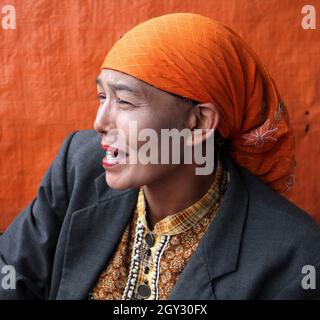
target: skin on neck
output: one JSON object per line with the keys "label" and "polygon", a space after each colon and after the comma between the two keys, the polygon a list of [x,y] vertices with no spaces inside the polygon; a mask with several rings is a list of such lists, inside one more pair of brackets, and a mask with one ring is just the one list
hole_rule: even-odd
{"label": "skin on neck", "polygon": [[195,175],[195,165],[182,165],[180,170],[176,170],[175,174],[165,177],[151,184],[143,186],[143,189],[146,201],[147,219],[149,226],[152,230],[157,222],[168,216],[187,208],[199,200],[208,190],[213,182],[215,171],[210,175]]}

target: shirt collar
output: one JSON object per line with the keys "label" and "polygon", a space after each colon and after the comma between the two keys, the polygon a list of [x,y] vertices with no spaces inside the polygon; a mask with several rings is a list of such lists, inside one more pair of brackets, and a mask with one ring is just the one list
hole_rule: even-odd
{"label": "shirt collar", "polygon": [[142,186],[141,189],[140,187],[136,208],[139,220],[149,232],[160,235],[175,235],[186,231],[199,222],[209,211],[217,209],[227,184],[228,176],[227,172],[219,161],[215,173],[214,180],[207,192],[198,201],[187,208],[164,218],[156,223],[153,230],[150,230],[146,217],[146,209],[145,199]]}

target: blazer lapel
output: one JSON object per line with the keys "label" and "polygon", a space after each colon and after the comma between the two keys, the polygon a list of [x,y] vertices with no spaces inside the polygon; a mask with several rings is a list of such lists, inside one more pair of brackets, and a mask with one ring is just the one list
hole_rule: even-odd
{"label": "blazer lapel", "polygon": [[182,272],[173,289],[168,299],[171,300],[214,300],[215,298],[212,288],[212,285],[208,273],[207,266],[204,259],[204,251],[203,242],[201,242]]}
{"label": "blazer lapel", "polygon": [[247,213],[248,201],[248,192],[242,180],[238,170],[230,159],[225,159],[224,165],[230,174],[230,180],[220,208],[214,221],[209,225],[208,229],[195,252],[190,259],[179,278],[169,298],[176,300],[182,299],[193,300],[207,300],[216,299],[216,295],[214,291],[214,279],[220,278],[229,274],[237,270],[241,241],[243,234],[244,226]]}
{"label": "blazer lapel", "polygon": [[117,191],[108,187],[105,181],[105,172],[95,180],[97,194],[99,199],[97,204],[93,206],[79,210],[73,213],[70,224],[68,241],[66,247],[64,262],[59,290],[56,299],[87,299],[89,293],[107,262],[112,256],[117,247],[126,226],[130,219],[135,207],[138,194],[138,189],[133,189],[125,191]]}

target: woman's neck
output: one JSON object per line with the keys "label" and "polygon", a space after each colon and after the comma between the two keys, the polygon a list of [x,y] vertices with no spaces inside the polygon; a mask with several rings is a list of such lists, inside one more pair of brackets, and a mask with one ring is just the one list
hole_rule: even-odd
{"label": "woman's neck", "polygon": [[174,173],[151,184],[143,186],[146,203],[147,213],[147,217],[150,228],[152,229],[157,222],[168,216],[185,209],[199,200],[208,190],[213,182],[215,171],[210,175],[196,175],[194,166],[190,165],[183,167],[179,170],[174,171]]}

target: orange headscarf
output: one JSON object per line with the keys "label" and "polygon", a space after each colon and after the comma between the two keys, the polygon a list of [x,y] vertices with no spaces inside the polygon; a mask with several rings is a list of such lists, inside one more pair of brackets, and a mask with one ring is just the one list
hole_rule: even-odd
{"label": "orange headscarf", "polygon": [[288,118],[288,113],[272,79],[262,65],[257,56],[247,44],[230,29],[209,18],[190,13],[173,13],[154,18],[138,25],[122,36],[115,44],[109,52],[101,68],[113,69],[127,74],[165,91],[201,102],[213,102],[220,111],[221,118],[217,129],[221,136],[227,139],[232,143],[234,150],[231,155],[235,162],[260,178],[271,187],[280,192],[286,192],[293,184],[294,154],[294,141]]}

